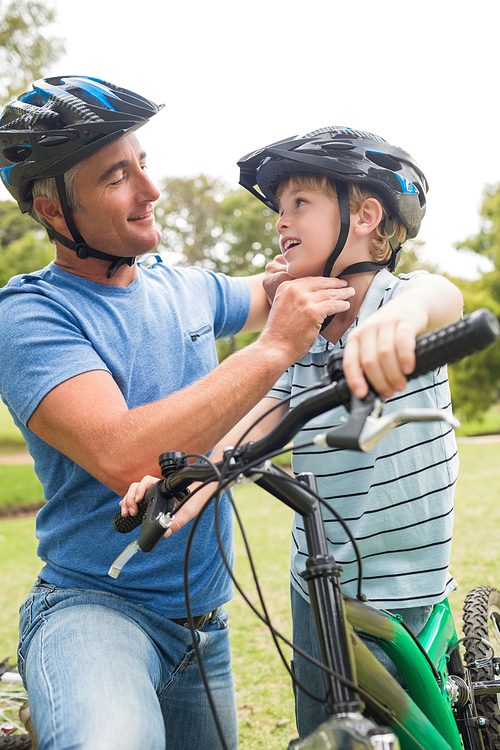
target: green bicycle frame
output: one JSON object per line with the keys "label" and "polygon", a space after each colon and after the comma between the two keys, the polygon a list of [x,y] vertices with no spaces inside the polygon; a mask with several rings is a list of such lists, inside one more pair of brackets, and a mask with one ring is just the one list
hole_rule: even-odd
{"label": "green bicycle frame", "polygon": [[[367,703],[373,700],[372,710],[378,718],[391,727],[398,737],[403,750],[463,750],[460,736],[453,714],[450,699],[446,691],[448,648],[458,641],[451,612],[447,600],[435,606],[427,624],[417,642],[399,618],[383,612],[368,604],[346,597],[345,602],[348,621],[355,630],[351,632],[358,682]],[[361,640],[357,633],[377,642],[393,662],[406,683],[408,693],[393,679]]]}

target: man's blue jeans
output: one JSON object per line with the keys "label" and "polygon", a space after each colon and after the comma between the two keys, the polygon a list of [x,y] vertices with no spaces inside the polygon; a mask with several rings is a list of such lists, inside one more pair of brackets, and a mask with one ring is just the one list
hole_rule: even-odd
{"label": "man's blue jeans", "polygon": [[[39,738],[39,750],[195,750],[220,748],[220,742],[201,678],[188,629],[122,598],[97,591],[65,590],[37,581],[21,609],[18,665],[28,691],[33,722]],[[197,634],[199,646],[218,716],[228,747],[234,750],[237,746],[237,712],[230,663],[230,653],[226,611],[222,608]]]}

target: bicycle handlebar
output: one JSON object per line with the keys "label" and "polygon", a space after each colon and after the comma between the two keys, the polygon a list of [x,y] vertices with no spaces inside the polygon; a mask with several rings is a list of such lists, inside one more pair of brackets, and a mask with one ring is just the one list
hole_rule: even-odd
{"label": "bicycle handlebar", "polygon": [[[333,352],[328,364],[328,373],[324,378],[320,392],[306,398],[287,414],[269,434],[255,443],[247,443],[237,449],[237,453],[232,456],[234,475],[248,473],[256,463],[287,445],[293,437],[308,421],[324,412],[348,403],[352,396],[341,369],[342,352]],[[139,547],[146,552],[151,551],[165,531],[164,517],[171,513],[176,499],[182,499],[188,486],[195,481],[207,482],[219,480],[215,469],[206,464],[189,464],[179,458],[179,463],[165,471],[165,462],[183,454],[167,453],[159,457],[164,478],[149,489],[139,507],[138,515],[122,517],[118,512],[113,522],[115,529],[121,533],[128,533],[141,524],[146,517],[154,531],[150,534],[140,534]],[[455,323],[419,337],[416,344],[416,368],[407,378],[413,379],[447,364],[453,363],[493,343],[500,333],[498,321],[490,310],[479,309]],[[329,433],[329,445],[334,446],[331,433]],[[225,465],[223,461],[215,466],[220,469]],[[338,443],[346,447],[346,442]]]}

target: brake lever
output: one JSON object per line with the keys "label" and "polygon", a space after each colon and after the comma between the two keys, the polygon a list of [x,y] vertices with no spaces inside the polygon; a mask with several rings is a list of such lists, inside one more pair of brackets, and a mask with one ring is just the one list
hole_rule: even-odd
{"label": "brake lever", "polygon": [[334,447],[360,451],[364,449],[360,445],[361,436],[368,420],[377,421],[381,414],[385,404],[384,400],[371,390],[370,390],[367,396],[360,400],[352,394],[350,404],[347,408],[349,412],[349,417],[340,425],[335,427],[326,433],[318,435],[313,439],[314,444],[324,447]]}
{"label": "brake lever", "polygon": [[439,409],[404,409],[391,415],[381,416],[386,402],[371,390],[364,399],[360,400],[352,396],[349,409],[350,416],[345,423],[334,428],[327,433],[317,435],[313,442],[317,445],[324,447],[341,448],[366,452],[370,451],[388,432],[394,428],[410,422],[444,421],[454,428],[460,427],[459,421],[447,411]]}
{"label": "brake lever", "polygon": [[164,487],[164,481],[160,480],[148,489],[141,504],[145,504],[139,538],[127,546],[112,564],[108,572],[109,577],[117,578],[124,566],[138,551],[149,552],[153,549],[169,527],[172,521],[172,513],[175,507],[177,497],[167,492]]}

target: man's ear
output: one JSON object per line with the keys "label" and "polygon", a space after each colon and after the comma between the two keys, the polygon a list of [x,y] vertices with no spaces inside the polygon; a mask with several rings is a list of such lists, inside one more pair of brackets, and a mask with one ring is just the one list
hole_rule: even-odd
{"label": "man's ear", "polygon": [[359,210],[352,219],[353,229],[357,237],[362,237],[367,235],[376,228],[382,219],[383,215],[383,212],[381,204],[376,198],[371,197],[364,200]]}
{"label": "man's ear", "polygon": [[60,232],[66,230],[67,228],[59,200],[42,195],[39,195],[34,198],[33,205],[36,210],[55,230]]}

